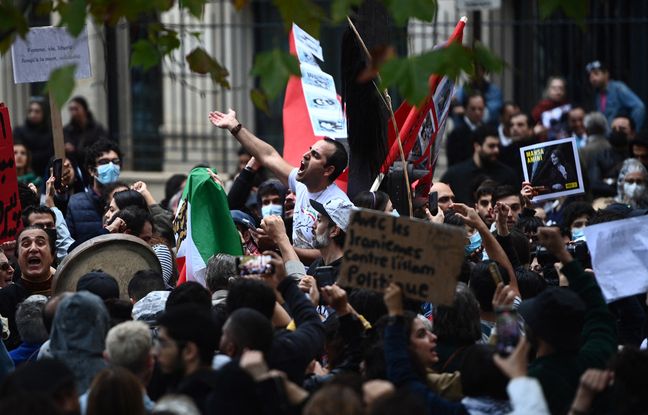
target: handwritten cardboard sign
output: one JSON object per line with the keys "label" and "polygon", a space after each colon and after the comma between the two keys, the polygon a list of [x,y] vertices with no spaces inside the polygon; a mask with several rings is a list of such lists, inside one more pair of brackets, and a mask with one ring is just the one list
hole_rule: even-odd
{"label": "handwritten cardboard sign", "polygon": [[21,210],[20,201],[18,195],[17,176],[14,157],[12,131],[10,123],[8,108],[2,103],[0,103],[0,243],[15,239],[20,224]]}
{"label": "handwritten cardboard sign", "polygon": [[92,76],[90,61],[87,30],[84,28],[83,32],[76,38],[72,37],[65,28],[53,27],[36,27],[30,29],[25,39],[18,38],[12,47],[13,70],[15,83],[26,83],[47,81],[52,70],[72,64],[76,64],[75,79],[84,79]]}
{"label": "handwritten cardboard sign", "polygon": [[452,304],[457,281],[464,255],[465,236],[463,231],[457,227],[433,224],[416,219],[402,217],[398,218],[381,212],[361,209],[353,212],[349,223],[344,250],[344,258],[338,278],[338,285],[374,290],[382,292],[392,281],[400,285],[405,296],[422,301],[428,301],[434,304]]}

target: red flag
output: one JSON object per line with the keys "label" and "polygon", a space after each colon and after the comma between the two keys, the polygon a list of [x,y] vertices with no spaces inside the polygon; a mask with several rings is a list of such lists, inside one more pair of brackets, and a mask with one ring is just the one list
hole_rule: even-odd
{"label": "red flag", "polygon": [[18,196],[18,188],[17,175],[14,157],[13,140],[8,108],[6,107],[4,103],[0,103],[0,243],[13,240],[15,239],[21,225],[21,209],[20,200]]}
{"label": "red flag", "polygon": [[[442,130],[445,119],[437,119],[442,114],[437,114],[433,97],[443,77],[433,73],[429,78],[429,93],[421,107],[415,107],[405,102],[396,110],[395,115],[401,138],[404,153],[406,160],[417,142],[418,137],[429,114],[431,113],[434,129],[429,139],[429,143],[425,148],[421,148],[422,155],[417,162],[423,162],[427,157],[430,173],[417,181],[419,185],[431,182],[435,161],[431,150],[434,146],[438,132]],[[381,168],[381,173],[387,174],[390,168],[396,160],[400,159],[400,151],[392,120],[388,120],[388,143],[390,150]],[[452,42],[461,42],[466,19],[462,18],[456,26],[454,31],[446,43],[446,45]]]}
{"label": "red flag", "polygon": [[[313,143],[324,138],[324,136],[318,136],[314,134],[311,120],[308,109],[301,79],[296,76],[290,76],[286,91],[283,110],[284,143],[283,154],[283,158],[289,163],[294,166],[299,165],[303,155],[310,147]],[[336,180],[336,184],[346,193],[348,181],[347,170]],[[297,56],[293,29],[289,34],[289,42],[290,54]],[[338,102],[340,98],[338,94]]]}

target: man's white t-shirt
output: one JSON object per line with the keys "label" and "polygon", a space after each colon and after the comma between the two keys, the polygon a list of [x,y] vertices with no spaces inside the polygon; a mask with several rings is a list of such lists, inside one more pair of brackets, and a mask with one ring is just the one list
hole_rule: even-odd
{"label": "man's white t-shirt", "polygon": [[349,201],[348,196],[334,183],[330,184],[326,189],[316,193],[310,193],[305,185],[296,179],[298,168],[294,168],[289,175],[288,180],[288,184],[291,190],[295,191],[296,197],[293,218],[293,245],[298,248],[313,248],[312,244],[313,236],[313,226],[317,218],[317,211],[311,206],[310,201],[312,199],[324,204],[331,199],[338,198]]}

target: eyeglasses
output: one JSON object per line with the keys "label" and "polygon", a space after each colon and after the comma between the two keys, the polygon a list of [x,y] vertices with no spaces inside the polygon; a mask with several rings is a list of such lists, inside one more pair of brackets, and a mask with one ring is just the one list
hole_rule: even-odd
{"label": "eyeglasses", "polygon": [[4,263],[0,263],[0,271],[6,272],[7,271],[12,268],[11,264],[8,262],[2,262]]}
{"label": "eyeglasses", "polygon": [[97,161],[97,165],[104,165],[108,164],[112,162],[114,164],[119,165],[121,162],[120,158],[109,159],[107,158],[102,158]]}

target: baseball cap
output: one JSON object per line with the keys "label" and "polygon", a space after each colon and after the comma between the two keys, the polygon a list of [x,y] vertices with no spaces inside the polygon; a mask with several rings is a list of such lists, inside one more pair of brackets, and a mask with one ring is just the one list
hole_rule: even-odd
{"label": "baseball cap", "polygon": [[88,291],[98,296],[103,300],[112,299],[118,299],[120,295],[119,286],[115,278],[108,274],[102,271],[91,271],[80,278],[77,283],[76,290],[77,292],[82,291]]}
{"label": "baseball cap", "polygon": [[354,205],[350,202],[340,198],[333,198],[323,204],[311,199],[310,202],[314,209],[319,213],[331,221],[345,232],[346,232],[348,227],[351,211],[353,209]]}
{"label": "baseball cap", "polygon": [[253,217],[246,213],[239,210],[231,210],[230,212],[233,220],[235,224],[240,224],[250,229],[257,229],[257,224]]}
{"label": "baseball cap", "polygon": [[594,70],[599,70],[606,71],[607,67],[604,63],[599,60],[596,60],[591,62],[586,65],[586,71],[589,73],[593,71]]}
{"label": "baseball cap", "polygon": [[518,310],[527,325],[537,337],[541,338],[559,350],[575,350],[580,347],[581,339],[581,332],[585,319],[585,304],[579,296],[568,288],[549,287],[535,297],[522,302]]}

